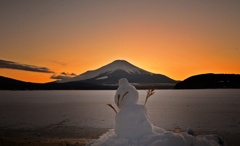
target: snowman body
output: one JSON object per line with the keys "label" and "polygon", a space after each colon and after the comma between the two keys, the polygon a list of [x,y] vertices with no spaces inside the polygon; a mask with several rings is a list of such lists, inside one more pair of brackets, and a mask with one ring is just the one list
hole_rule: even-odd
{"label": "snowman body", "polygon": [[119,111],[116,115],[115,122],[115,128],[114,128],[116,135],[123,138],[134,139],[142,137],[153,133],[152,126],[147,114],[147,111],[144,105],[137,104],[139,96],[137,91],[136,88],[128,83],[127,79],[124,78],[119,80],[119,87],[117,90],[115,97],[115,102],[119,109]]}

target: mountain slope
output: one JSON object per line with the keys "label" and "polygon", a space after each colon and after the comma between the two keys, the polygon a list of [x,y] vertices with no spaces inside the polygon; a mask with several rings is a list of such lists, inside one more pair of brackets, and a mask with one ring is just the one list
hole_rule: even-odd
{"label": "mountain slope", "polygon": [[158,74],[142,74],[134,73],[136,74],[131,73],[131,74],[128,73],[123,70],[116,70],[111,73],[104,73],[99,75],[95,77],[90,79],[84,80],[84,82],[88,82],[100,84],[107,84],[105,85],[113,84],[117,84],[119,79],[122,78],[126,78],[128,79],[130,83],[145,84],[158,84],[169,83],[174,84],[177,82],[171,79],[166,76]]}

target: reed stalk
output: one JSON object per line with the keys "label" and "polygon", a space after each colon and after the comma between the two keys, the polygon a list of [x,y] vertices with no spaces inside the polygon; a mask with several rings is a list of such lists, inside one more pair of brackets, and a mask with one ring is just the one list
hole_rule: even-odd
{"label": "reed stalk", "polygon": [[145,106],[149,97],[153,95],[155,93],[154,90],[156,89],[153,88],[148,90],[147,89],[147,93],[144,105]]}

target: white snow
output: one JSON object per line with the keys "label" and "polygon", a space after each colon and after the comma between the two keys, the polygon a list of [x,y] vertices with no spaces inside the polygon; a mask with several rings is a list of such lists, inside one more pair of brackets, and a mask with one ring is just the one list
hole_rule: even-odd
{"label": "white snow", "polygon": [[103,76],[98,78],[95,80],[100,80],[107,79],[109,77],[107,76]]}
{"label": "white snow", "polygon": [[147,110],[144,105],[137,104],[138,100],[138,93],[134,86],[128,83],[127,79],[124,78],[119,80],[119,88],[118,88],[114,98],[115,103],[119,110],[116,114],[115,119],[115,127],[103,135],[98,139],[91,142],[87,145],[96,146],[224,146],[226,145],[223,139],[217,135],[207,135],[193,136],[192,133],[194,133],[192,129],[188,130],[188,132],[176,133],[165,130],[155,126],[151,123],[148,117]]}
{"label": "white snow", "polygon": [[150,72],[146,71],[135,66],[124,60],[116,60],[111,63],[104,66],[95,70],[89,71],[86,72],[77,76],[72,78],[59,81],[60,82],[65,83],[63,82],[79,81],[96,77],[104,73],[108,73],[109,74],[117,70],[123,70],[130,74],[132,73],[147,74],[151,74]]}
{"label": "white snow", "polygon": [[87,146],[225,146],[226,144],[222,145],[218,144],[219,136],[215,135],[200,135],[195,137],[195,136],[190,135],[185,132],[181,133],[175,133],[168,131],[163,130],[165,129],[161,129],[158,127],[153,127],[153,129],[154,133],[145,136],[137,139],[132,139],[124,138],[117,136],[113,129],[111,129],[106,133],[101,136],[98,140],[95,140],[87,144]]}

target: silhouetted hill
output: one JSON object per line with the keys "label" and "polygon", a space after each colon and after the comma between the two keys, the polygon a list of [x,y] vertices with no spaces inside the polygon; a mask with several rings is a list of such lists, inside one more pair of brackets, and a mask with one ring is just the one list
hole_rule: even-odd
{"label": "silhouetted hill", "polygon": [[222,88],[240,88],[240,75],[236,74],[201,74],[199,75],[191,76],[183,81],[178,83],[175,85],[175,89],[205,89]]}
{"label": "silhouetted hill", "polygon": [[34,83],[21,81],[5,77],[0,76],[0,90],[62,90],[87,89],[103,89],[107,88],[107,87],[95,84],[80,82],[59,83],[54,82],[46,83]]}
{"label": "silhouetted hill", "polygon": [[42,84],[34,83],[26,82],[13,79],[1,76],[0,77],[0,89],[3,90],[23,90],[30,89],[28,90],[32,89],[36,89]]}
{"label": "silhouetted hill", "polygon": [[[118,84],[113,84],[103,85],[95,83],[89,83],[92,81],[86,82],[78,81],[62,83],[55,82],[45,83],[34,83],[21,81],[5,77],[0,76],[0,90],[109,90],[114,89],[114,90],[118,88]],[[133,84],[135,85],[137,89],[147,89],[151,88],[162,89],[166,89],[173,88],[173,86],[172,85],[164,84],[158,85],[160,84],[154,84],[150,83],[152,84],[143,84],[145,85],[137,84]]]}

